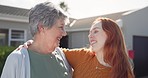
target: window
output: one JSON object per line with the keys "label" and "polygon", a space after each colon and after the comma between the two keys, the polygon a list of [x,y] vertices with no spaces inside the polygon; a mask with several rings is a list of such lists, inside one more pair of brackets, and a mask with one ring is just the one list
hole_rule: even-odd
{"label": "window", "polygon": [[0,29],[0,46],[3,46],[8,45],[8,29]]}
{"label": "window", "polygon": [[26,31],[25,30],[21,30],[17,29],[18,30],[14,29],[10,29],[9,32],[9,36],[10,34],[9,39],[9,45],[12,46],[19,46],[19,45],[24,43],[26,40]]}
{"label": "window", "polygon": [[24,39],[24,31],[20,30],[12,30],[11,33],[11,38],[14,39]]}

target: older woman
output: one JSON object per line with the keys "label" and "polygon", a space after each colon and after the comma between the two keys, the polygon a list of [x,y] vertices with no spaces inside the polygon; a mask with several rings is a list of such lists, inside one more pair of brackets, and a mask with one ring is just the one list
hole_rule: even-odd
{"label": "older woman", "polygon": [[59,44],[61,38],[67,34],[65,31],[64,27],[66,23],[67,16],[58,9],[55,5],[50,2],[46,2],[44,3],[40,3],[30,10],[29,17],[30,30],[32,34],[34,42],[27,48],[29,49],[23,48],[18,49],[20,50],[15,50],[9,55],[7,59],[2,73],[1,78],[70,78],[72,77],[71,72],[71,68],[68,63],[64,56],[64,53],[58,48]]}

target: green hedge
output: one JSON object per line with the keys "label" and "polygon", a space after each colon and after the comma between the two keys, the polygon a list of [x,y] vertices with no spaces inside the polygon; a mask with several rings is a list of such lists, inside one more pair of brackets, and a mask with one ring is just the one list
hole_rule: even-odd
{"label": "green hedge", "polygon": [[1,77],[2,70],[5,63],[5,61],[7,57],[16,47],[4,46],[0,46],[0,75]]}

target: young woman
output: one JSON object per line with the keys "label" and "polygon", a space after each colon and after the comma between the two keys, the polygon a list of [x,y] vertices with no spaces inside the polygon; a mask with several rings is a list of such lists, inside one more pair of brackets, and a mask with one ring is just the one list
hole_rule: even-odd
{"label": "young woman", "polygon": [[88,49],[75,49],[69,50],[67,49],[63,50],[69,63],[73,68],[74,70],[73,74],[73,78],[134,78],[134,75],[132,69],[128,60],[129,58],[126,51],[125,41],[124,40],[123,35],[118,25],[112,20],[108,18],[97,18],[93,23],[90,30],[88,37],[89,37],[90,47],[92,48]]}

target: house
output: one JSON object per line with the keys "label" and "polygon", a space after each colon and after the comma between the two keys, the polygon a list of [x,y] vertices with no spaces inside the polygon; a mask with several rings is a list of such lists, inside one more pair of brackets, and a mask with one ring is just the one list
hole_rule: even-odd
{"label": "house", "polygon": [[12,7],[1,5],[0,6],[0,46],[8,45],[11,46],[18,46],[20,44],[24,43],[24,41],[25,41],[30,38],[29,37],[27,30],[28,30],[28,16],[27,14],[29,10],[28,9],[24,9],[20,8]]}

